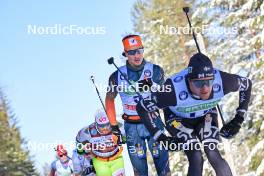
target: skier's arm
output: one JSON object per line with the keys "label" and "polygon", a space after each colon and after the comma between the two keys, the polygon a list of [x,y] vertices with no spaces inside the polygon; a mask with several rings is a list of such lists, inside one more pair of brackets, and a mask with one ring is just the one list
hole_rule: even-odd
{"label": "skier's arm", "polygon": [[93,123],[87,127],[85,127],[81,130],[85,132],[83,133],[86,133],[86,142],[88,142],[84,145],[84,149],[86,150],[87,153],[89,150],[89,155],[92,159],[92,148],[93,150],[92,145],[92,136],[90,132],[89,128]]}
{"label": "skier's arm", "polygon": [[153,80],[156,84],[161,85],[163,85],[165,81],[164,76],[164,71],[160,66],[156,65],[154,65],[153,68]]}
{"label": "skier's arm", "polygon": [[55,176],[55,172],[57,172],[55,170],[51,169],[50,174],[50,176]]}
{"label": "skier's arm", "polygon": [[[73,164],[72,159],[70,159],[68,164],[69,164],[70,169],[71,173],[72,176],[74,175],[74,170],[73,172],[74,168],[73,170]],[[68,156],[68,158],[69,158],[69,157]]]}
{"label": "skier's arm", "polygon": [[150,99],[145,99],[140,101],[137,105],[137,111],[141,118],[142,123],[144,124],[149,131],[154,137],[154,139],[158,139],[163,132],[159,129],[153,121],[153,116],[155,116],[155,110],[163,108],[170,106],[175,106],[176,104],[176,98],[174,89],[173,84],[171,79],[167,79],[163,86],[159,91],[155,92],[153,92],[149,98]]}
{"label": "skier's arm", "polygon": [[229,94],[227,93],[239,91],[239,105],[237,109],[236,108],[237,113],[241,114],[243,117],[246,112],[250,101],[252,84],[251,80],[245,77],[240,76],[235,74],[232,74],[220,71],[221,77],[223,82],[223,86],[224,94]]}
{"label": "skier's arm", "polygon": [[116,71],[111,75],[109,79],[109,83],[107,92],[105,102],[107,115],[109,119],[111,126],[113,135],[115,135],[118,139],[118,144],[120,145],[124,142],[122,139],[122,135],[118,125],[118,123],[116,119],[115,103],[115,99],[118,93],[117,86],[118,85],[117,80],[118,72]]}
{"label": "skier's arm", "polygon": [[50,172],[50,176],[55,176],[55,170],[51,170]]}
{"label": "skier's arm", "polygon": [[233,137],[238,133],[245,118],[245,114],[248,108],[248,105],[250,101],[251,92],[252,84],[251,80],[245,77],[242,77],[238,75],[226,73],[220,71],[221,77],[223,82],[223,86],[224,94],[229,94],[227,93],[232,92],[239,91],[239,105],[237,109],[236,108],[236,113],[234,118],[223,126],[220,131],[220,135],[228,139]]}
{"label": "skier's arm", "polygon": [[175,94],[173,83],[171,79],[167,79],[163,85],[161,86],[160,90],[152,93],[151,95],[151,99],[155,102],[156,106],[160,109],[162,109],[169,106],[175,106],[177,103],[176,96],[176,92]]}
{"label": "skier's arm", "polygon": [[73,151],[72,159],[73,167],[73,171],[75,176],[80,176],[82,171],[82,167],[80,161],[78,157],[78,153],[77,155],[76,151]]}
{"label": "skier's arm", "polygon": [[108,89],[106,94],[105,103],[106,107],[107,115],[111,124],[113,126],[118,124],[116,120],[115,102],[115,99],[118,93],[116,88],[117,84],[117,80],[116,78],[117,72],[115,72],[110,76],[109,81]]}
{"label": "skier's arm", "polygon": [[52,161],[50,174],[49,176],[55,176],[56,170],[56,161],[54,161],[53,163]]}

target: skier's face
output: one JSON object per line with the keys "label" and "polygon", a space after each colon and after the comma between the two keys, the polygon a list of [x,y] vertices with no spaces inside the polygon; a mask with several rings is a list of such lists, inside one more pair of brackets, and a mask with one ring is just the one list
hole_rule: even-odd
{"label": "skier's face", "polygon": [[139,49],[132,50],[125,52],[127,59],[128,57],[128,62],[131,66],[136,67],[141,65],[143,60],[143,54],[144,50],[143,48],[139,48]]}
{"label": "skier's face", "polygon": [[66,162],[68,160],[67,155],[68,154],[62,154],[64,155],[59,155],[59,158],[61,162]]}
{"label": "skier's face", "polygon": [[214,77],[210,77],[206,78],[196,79],[188,80],[190,89],[194,95],[199,96],[202,100],[206,100],[209,99],[212,89],[213,79],[213,78]]}
{"label": "skier's face", "polygon": [[110,123],[109,123],[102,125],[98,125],[98,129],[101,134],[109,134],[111,131],[111,127]]}
{"label": "skier's face", "polygon": [[84,157],[88,159],[92,159],[92,156],[93,158],[91,151],[90,153],[86,153],[85,152]]}

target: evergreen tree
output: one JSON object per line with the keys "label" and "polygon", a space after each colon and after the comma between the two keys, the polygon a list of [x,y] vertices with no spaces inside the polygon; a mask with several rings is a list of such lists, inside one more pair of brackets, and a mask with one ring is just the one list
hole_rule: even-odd
{"label": "evergreen tree", "polygon": [[32,161],[28,151],[25,148],[25,142],[23,138],[21,138],[19,129],[17,124],[18,124],[14,114],[10,110],[9,106],[6,99],[1,90],[0,91],[0,176],[13,176],[38,175]]}

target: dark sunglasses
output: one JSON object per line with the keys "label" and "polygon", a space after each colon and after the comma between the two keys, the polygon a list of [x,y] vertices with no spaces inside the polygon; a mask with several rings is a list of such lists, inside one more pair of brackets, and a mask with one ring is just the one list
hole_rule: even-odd
{"label": "dark sunglasses", "polygon": [[80,155],[89,154],[91,153],[91,151],[80,149],[81,150],[77,149],[77,153]]}
{"label": "dark sunglasses", "polygon": [[77,153],[81,155],[84,154],[84,150],[82,149],[77,149]]}
{"label": "dark sunglasses", "polygon": [[97,124],[98,128],[109,128],[109,130],[111,126],[110,123],[106,123],[108,124]]}
{"label": "dark sunglasses", "polygon": [[144,50],[145,49],[141,48],[139,49],[131,50],[127,51],[127,54],[130,55],[135,55],[136,53],[141,54],[143,54]]}
{"label": "dark sunglasses", "polygon": [[209,80],[192,80],[192,82],[196,88],[202,88],[203,86],[207,86],[208,87],[212,85],[214,80],[215,79],[211,79]]}
{"label": "dark sunglasses", "polygon": [[64,155],[59,155],[59,157],[62,157],[66,155]]}

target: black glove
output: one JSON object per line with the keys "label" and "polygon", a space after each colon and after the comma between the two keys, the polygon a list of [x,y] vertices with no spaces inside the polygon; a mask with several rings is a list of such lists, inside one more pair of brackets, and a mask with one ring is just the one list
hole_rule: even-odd
{"label": "black glove", "polygon": [[140,92],[145,91],[150,91],[153,84],[152,80],[150,79],[152,78],[148,78],[140,81],[138,81],[138,89]]}
{"label": "black glove", "polygon": [[166,142],[171,142],[173,138],[168,136],[163,133],[157,138],[158,143],[159,142],[161,141]]}
{"label": "black glove", "polygon": [[[177,147],[179,147],[178,143],[179,145],[179,140],[177,138],[173,137],[166,136],[163,132],[158,138],[157,141],[161,143],[162,141],[164,145],[164,146],[168,146],[169,147],[164,149],[168,150],[173,151],[180,151],[181,149]],[[171,143],[176,144],[176,148],[175,145],[172,145],[173,144]]]}
{"label": "black glove", "polygon": [[95,173],[95,170],[93,166],[92,166],[85,168],[85,169],[82,173],[82,175],[89,175],[91,173]]}
{"label": "black glove", "polygon": [[125,138],[122,134],[118,126],[119,125],[113,125],[111,126],[113,135],[115,135],[117,138],[117,145],[119,145],[119,146],[126,143],[126,139]]}
{"label": "black glove", "polygon": [[244,120],[244,117],[238,114],[236,114],[234,119],[233,119],[222,127],[220,131],[220,135],[225,138],[229,139],[236,135],[239,131]]}

